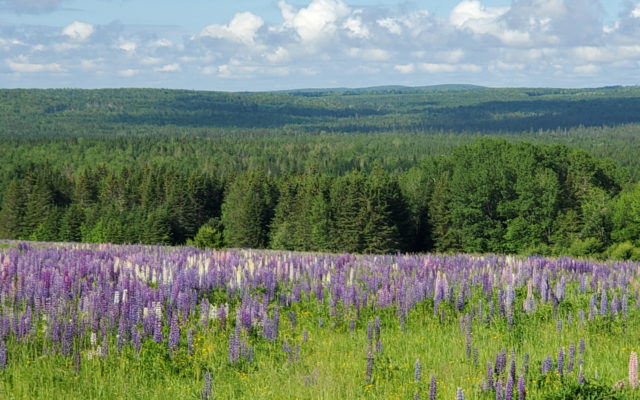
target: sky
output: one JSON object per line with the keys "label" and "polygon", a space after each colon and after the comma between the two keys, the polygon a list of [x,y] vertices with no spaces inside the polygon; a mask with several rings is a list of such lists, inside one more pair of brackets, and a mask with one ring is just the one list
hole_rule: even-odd
{"label": "sky", "polygon": [[432,0],[414,1],[368,0],[0,0],[0,88],[73,88],[144,87],[234,91],[258,91],[307,88],[364,87],[387,85],[421,86],[443,84],[473,84],[494,87],[593,87],[613,85],[637,85],[640,75],[640,0]]}

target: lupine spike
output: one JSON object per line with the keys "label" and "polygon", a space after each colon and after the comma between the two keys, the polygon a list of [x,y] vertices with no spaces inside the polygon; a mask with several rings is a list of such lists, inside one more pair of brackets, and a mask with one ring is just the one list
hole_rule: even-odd
{"label": "lupine spike", "polygon": [[437,392],[437,384],[436,380],[435,375],[432,375],[431,378],[430,383],[429,396],[429,400],[436,400]]}
{"label": "lupine spike", "polygon": [[638,386],[638,358],[636,352],[632,351],[629,358],[628,373],[629,386],[633,389],[636,389]]}
{"label": "lupine spike", "polygon": [[523,375],[520,375],[518,379],[518,400],[526,400],[526,393],[525,380]]}

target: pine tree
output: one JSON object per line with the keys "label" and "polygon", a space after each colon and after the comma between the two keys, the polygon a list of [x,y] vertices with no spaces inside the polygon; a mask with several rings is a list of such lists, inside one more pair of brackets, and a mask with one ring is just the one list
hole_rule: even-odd
{"label": "pine tree", "polygon": [[0,237],[10,239],[17,239],[22,238],[25,230],[24,223],[26,197],[20,183],[17,179],[13,179],[10,184],[5,195],[2,207],[0,211]]}
{"label": "pine tree", "polygon": [[269,227],[272,211],[268,208],[274,196],[262,172],[254,171],[237,177],[229,188],[222,207],[222,218],[224,229],[225,242],[229,247],[265,248],[268,242]]}

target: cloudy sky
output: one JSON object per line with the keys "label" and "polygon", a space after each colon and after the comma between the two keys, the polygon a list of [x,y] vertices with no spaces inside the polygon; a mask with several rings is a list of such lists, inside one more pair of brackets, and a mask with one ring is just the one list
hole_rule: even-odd
{"label": "cloudy sky", "polygon": [[81,87],[152,87],[215,90],[270,90],[318,87],[362,87],[393,84],[415,86],[450,83],[467,83],[490,86],[579,87],[638,84],[640,73],[640,2],[636,0],[435,0],[410,1],[376,0],[0,0],[0,87]]}

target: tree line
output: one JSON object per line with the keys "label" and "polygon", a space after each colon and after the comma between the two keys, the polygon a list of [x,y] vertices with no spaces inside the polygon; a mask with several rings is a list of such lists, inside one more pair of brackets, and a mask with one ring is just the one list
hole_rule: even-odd
{"label": "tree line", "polygon": [[632,183],[627,173],[610,162],[595,158],[584,151],[560,145],[549,146],[495,139],[481,139],[473,143],[458,147],[449,154],[429,157],[420,164],[399,173],[391,173],[378,164],[364,170],[354,169],[343,174],[329,174],[313,169],[304,172],[275,175],[260,168],[222,175],[211,169],[178,169],[164,165],[149,164],[142,167],[111,169],[104,165],[75,170],[57,168],[49,164],[29,164],[13,171],[12,178],[3,194],[0,212],[0,238],[34,240],[166,244],[191,244],[203,247],[242,247],[313,251],[372,253],[407,252],[494,252],[635,258],[640,258],[640,186]]}

